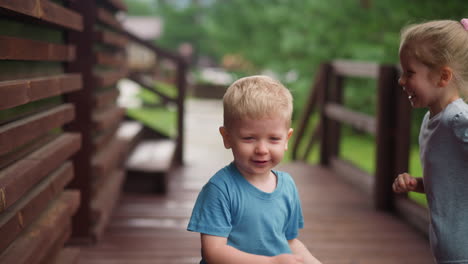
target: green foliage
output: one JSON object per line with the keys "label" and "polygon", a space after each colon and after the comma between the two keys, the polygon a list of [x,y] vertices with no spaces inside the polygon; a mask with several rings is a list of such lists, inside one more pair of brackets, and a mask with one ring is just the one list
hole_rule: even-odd
{"label": "green foliage", "polygon": [[[295,117],[299,116],[304,105],[317,68],[320,63],[336,59],[345,59],[383,63],[398,64],[399,31],[406,25],[436,19],[451,19],[458,20],[468,14],[468,7],[465,0],[440,1],[436,0],[415,1],[399,0],[371,0],[369,6],[363,5],[361,1],[351,0],[242,0],[216,1],[144,0],[134,1],[126,0],[130,8],[136,2],[145,2],[155,9],[155,15],[162,16],[164,23],[164,33],[157,43],[173,50],[185,41],[194,44],[196,54],[208,55],[220,61],[225,54],[237,54],[254,66],[242,72],[237,72],[238,76],[259,73],[259,69],[268,69],[273,71],[291,90],[295,98]],[[346,96],[345,103],[354,109],[371,114],[375,111],[375,82],[350,80]],[[413,111],[414,122],[412,142],[416,142],[420,123],[424,110]],[[288,81],[284,76],[291,71],[297,73],[298,79]]]}

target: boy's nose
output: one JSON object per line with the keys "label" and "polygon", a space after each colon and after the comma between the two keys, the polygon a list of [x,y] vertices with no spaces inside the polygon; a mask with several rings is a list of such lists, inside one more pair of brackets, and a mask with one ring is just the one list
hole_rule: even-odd
{"label": "boy's nose", "polygon": [[264,154],[268,152],[268,151],[267,147],[265,143],[260,142],[256,145],[255,152],[257,154]]}

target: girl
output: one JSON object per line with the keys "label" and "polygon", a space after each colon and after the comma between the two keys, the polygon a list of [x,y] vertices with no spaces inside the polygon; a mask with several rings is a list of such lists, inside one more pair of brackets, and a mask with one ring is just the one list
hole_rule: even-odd
{"label": "girl", "polygon": [[468,263],[468,106],[460,96],[467,95],[468,81],[468,19],[464,19],[460,22],[446,20],[429,22],[410,26],[403,29],[400,46],[400,61],[403,72],[399,80],[400,84],[406,92],[413,107],[427,107],[429,111],[424,117],[419,134],[420,156],[423,169],[423,178],[415,178],[407,173],[399,174],[393,184],[393,190],[398,193],[413,191],[426,192],[430,214],[430,226],[429,235],[432,251],[437,263]]}

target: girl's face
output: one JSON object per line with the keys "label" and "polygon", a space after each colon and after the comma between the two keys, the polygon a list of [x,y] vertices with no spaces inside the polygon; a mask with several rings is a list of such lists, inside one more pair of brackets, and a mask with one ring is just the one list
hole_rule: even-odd
{"label": "girl's face", "polygon": [[403,73],[399,79],[399,83],[407,94],[412,107],[418,108],[423,107],[428,107],[432,113],[439,104],[438,100],[441,98],[441,90],[438,84],[439,78],[438,73],[432,70],[427,66],[420,62],[409,53],[408,48],[404,46],[401,50],[400,55],[400,62]]}
{"label": "girl's face", "polygon": [[292,129],[286,126],[287,122],[282,118],[277,117],[275,118],[265,118],[255,119],[245,118],[241,120],[236,120],[230,128],[221,127],[220,130],[224,143],[225,147],[232,150],[236,166],[243,176],[249,179],[270,175],[271,169],[277,165],[282,159],[287,148],[288,141],[292,133]]}

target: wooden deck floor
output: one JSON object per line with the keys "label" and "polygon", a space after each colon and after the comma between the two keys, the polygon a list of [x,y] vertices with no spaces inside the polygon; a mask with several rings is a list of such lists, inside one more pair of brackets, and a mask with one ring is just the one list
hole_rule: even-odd
{"label": "wooden deck floor", "polygon": [[[198,263],[200,256],[199,234],[184,231],[198,192],[202,186],[214,172],[232,160],[230,152],[224,149],[217,131],[221,121],[222,110],[220,101],[189,101],[187,108],[186,133],[187,137],[186,166],[177,170],[172,175],[168,194],[164,196],[137,194],[124,194],[101,241],[93,246],[82,248],[79,264],[163,264],[175,264]],[[281,169],[288,171],[293,175],[300,192],[305,220],[305,227],[301,232],[299,237],[316,257],[326,264],[425,264],[432,263],[428,242],[422,235],[392,215],[373,210],[365,196],[344,182],[325,168],[302,163],[282,164]]]}

